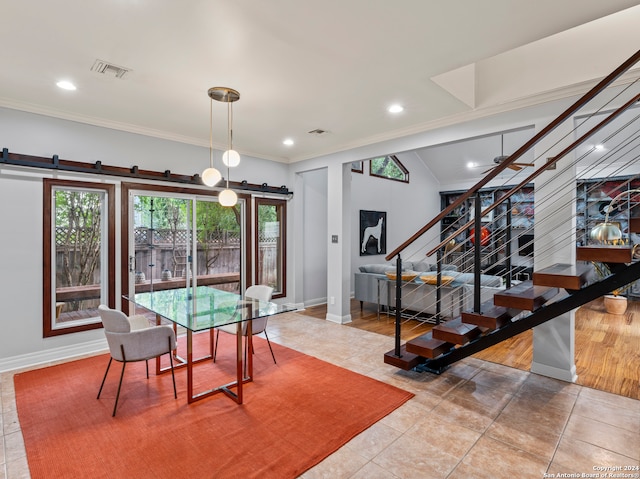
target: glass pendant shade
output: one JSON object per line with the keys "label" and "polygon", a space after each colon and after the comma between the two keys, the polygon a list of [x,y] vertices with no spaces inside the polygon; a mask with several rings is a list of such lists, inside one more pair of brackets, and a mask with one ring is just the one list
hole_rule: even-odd
{"label": "glass pendant shade", "polygon": [[240,156],[238,152],[232,149],[231,149],[224,152],[222,156],[222,160],[225,165],[229,167],[235,167],[239,165],[240,161]]}
{"label": "glass pendant shade", "polygon": [[233,190],[229,189],[225,189],[220,193],[218,197],[219,203],[223,206],[227,207],[234,206],[237,202],[237,195]]}
{"label": "glass pendant shade", "polygon": [[204,170],[202,174],[202,180],[205,185],[211,187],[216,185],[220,181],[222,177],[220,171],[215,168],[211,167]]}

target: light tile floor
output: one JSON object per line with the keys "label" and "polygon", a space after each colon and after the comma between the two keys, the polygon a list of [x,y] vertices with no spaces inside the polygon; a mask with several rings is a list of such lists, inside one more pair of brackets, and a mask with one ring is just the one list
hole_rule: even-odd
{"label": "light tile floor", "polygon": [[[640,401],[595,390],[472,358],[461,361],[441,375],[401,371],[383,363],[383,353],[394,348],[392,338],[293,313],[270,318],[268,331],[272,341],[413,392],[414,398],[355,438],[315,467],[303,474],[302,479],[328,478],[333,479],[425,479],[436,478],[459,479],[574,477],[640,477]],[[14,372],[0,374],[1,396],[0,479],[21,479],[30,477],[16,409],[12,377]]]}

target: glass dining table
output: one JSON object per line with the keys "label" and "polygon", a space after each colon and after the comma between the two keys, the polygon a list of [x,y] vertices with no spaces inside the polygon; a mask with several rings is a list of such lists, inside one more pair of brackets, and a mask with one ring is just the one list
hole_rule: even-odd
{"label": "glass dining table", "polygon": [[[252,339],[251,328],[252,320],[295,310],[292,306],[249,298],[244,298],[240,295],[206,286],[198,286],[138,293],[132,296],[124,296],[125,300],[132,302],[137,308],[143,308],[155,314],[157,325],[164,319],[174,324],[174,328],[181,327],[186,330],[187,348],[186,361],[175,352],[176,367],[187,367],[187,401],[191,403],[222,392],[241,405],[243,400],[243,384],[253,381],[253,361],[252,354],[248,354],[246,368],[243,363],[242,332],[242,323],[247,322],[245,341],[249,342],[247,351],[252,351]],[[234,381],[199,392],[194,392],[193,367],[196,363],[213,360],[214,328],[231,324],[236,324],[236,377]],[[209,331],[209,354],[194,359],[193,351],[193,334]],[[169,368],[162,368],[158,357],[156,361],[156,374],[169,371]]]}

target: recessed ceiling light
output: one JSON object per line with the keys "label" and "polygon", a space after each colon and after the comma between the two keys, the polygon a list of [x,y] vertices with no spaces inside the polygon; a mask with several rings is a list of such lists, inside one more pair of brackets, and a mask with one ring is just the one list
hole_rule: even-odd
{"label": "recessed ceiling light", "polygon": [[476,166],[477,165],[473,162],[468,162],[467,165],[468,168],[475,168]]}
{"label": "recessed ceiling light", "polygon": [[70,91],[76,90],[76,86],[72,83],[68,81],[60,81],[55,84],[59,87],[59,88],[67,90],[72,90]]}
{"label": "recessed ceiling light", "polygon": [[596,146],[595,144],[595,149],[598,151],[603,151],[605,148],[603,144],[597,144]]}
{"label": "recessed ceiling light", "polygon": [[283,139],[283,144],[288,146],[292,146],[294,143],[293,139],[289,138],[288,138],[284,140]]}
{"label": "recessed ceiling light", "polygon": [[403,106],[402,106],[398,104],[393,104],[395,105],[391,105],[388,109],[388,112],[393,113],[399,113],[403,111],[404,110]]}

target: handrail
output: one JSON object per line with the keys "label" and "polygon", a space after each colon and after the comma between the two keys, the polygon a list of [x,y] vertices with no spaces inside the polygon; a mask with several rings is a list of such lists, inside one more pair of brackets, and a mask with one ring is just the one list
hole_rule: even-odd
{"label": "handrail", "polygon": [[[564,149],[558,154],[551,158],[542,166],[537,169],[525,179],[517,185],[512,188],[500,198],[491,205],[481,212],[481,216],[485,216],[518,191],[556,163],[568,153],[585,141],[592,135],[608,124],[629,108],[635,103],[640,101],[640,94],[637,94],[623,105],[610,114],[610,115]],[[426,256],[430,256],[443,247],[452,239],[456,237],[472,225],[475,220],[471,220],[462,226],[453,233],[449,234],[447,238],[427,253]]]}
{"label": "handrail", "polygon": [[638,51],[598,83],[585,94],[515,152],[502,162],[469,190],[461,195],[458,199],[448,206],[408,239],[386,256],[384,260],[389,261],[412,244],[420,237],[438,223],[451,212],[497,176],[530,149],[545,137],[575,112],[580,109],[631,67],[640,61],[640,49]]}

